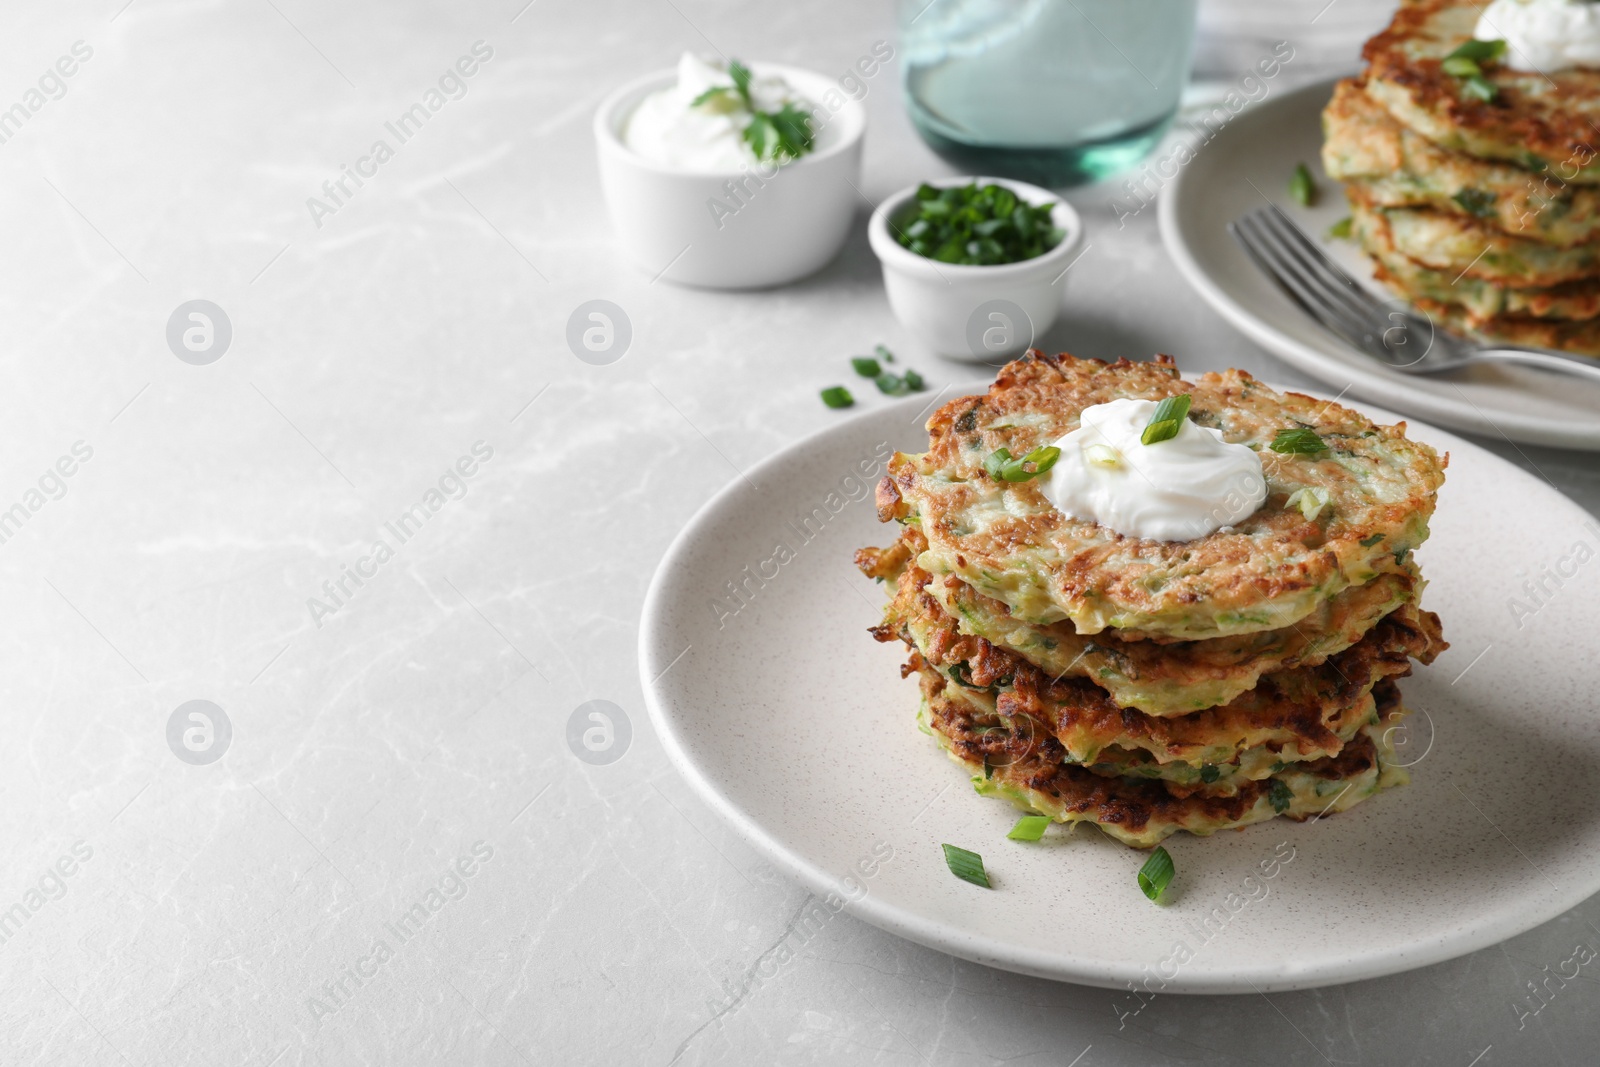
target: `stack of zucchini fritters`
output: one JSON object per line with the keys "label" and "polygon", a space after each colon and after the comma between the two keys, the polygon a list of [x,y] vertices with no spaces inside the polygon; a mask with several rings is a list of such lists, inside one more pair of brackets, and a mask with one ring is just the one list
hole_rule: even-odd
{"label": "stack of zucchini fritters", "polygon": [[[1033,351],[1003,368],[986,394],[952,400],[929,419],[930,451],[895,455],[876,495],[880,518],[904,525],[896,543],[856,554],[862,572],[890,585],[894,594],[876,638],[905,641],[912,653],[904,672],[922,676],[921,725],[971,774],[977,790],[1063,822],[1091,821],[1122,842],[1144,848],[1181,829],[1201,835],[1282,815],[1303,818],[1345,809],[1407,776],[1393,764],[1390,733],[1404,712],[1394,681],[1444,649],[1437,617],[1417,606],[1423,583],[1410,554],[1424,540],[1444,466],[1432,449],[1337,405],[1271,390],[1238,370],[1184,382],[1170,359],[1109,364]],[[1055,510],[1037,483],[995,480],[983,460],[1001,447],[1022,456],[1075,430],[1085,407],[1127,397],[1156,401],[1187,391],[1191,419],[1261,453],[1268,501],[1249,518],[1188,542],[1134,539]],[[1315,429],[1327,448],[1313,455],[1276,454],[1269,447],[1279,429]]]}
{"label": "stack of zucchini fritters", "polygon": [[1481,338],[1600,355],[1600,159],[1592,146],[1600,141],[1589,115],[1600,92],[1600,71],[1574,70],[1540,73],[1515,69],[1513,55],[1484,61],[1477,76],[1455,53],[1471,40],[1483,7],[1469,0],[1406,0],[1387,29],[1365,45],[1366,70],[1361,77],[1340,82],[1324,114],[1323,168],[1345,186],[1352,211],[1352,234],[1374,261],[1377,278],[1448,328]]}

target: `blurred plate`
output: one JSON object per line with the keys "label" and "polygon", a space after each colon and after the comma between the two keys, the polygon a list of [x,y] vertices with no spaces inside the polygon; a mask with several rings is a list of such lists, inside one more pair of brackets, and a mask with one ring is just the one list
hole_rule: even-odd
{"label": "blurred plate", "polygon": [[[759,464],[706,504],[671,545],[653,578],[640,621],[640,673],[653,725],[674,765],[704,802],[772,864],[816,894],[802,922],[844,909],[870,923],[941,951],[1007,970],[1111,988],[1106,1004],[1122,1016],[1141,1006],[1124,983],[1162,992],[1234,993],[1315,987],[1422,967],[1490,945],[1557,917],[1600,888],[1600,727],[1593,710],[1600,669],[1591,647],[1600,619],[1600,526],[1549,486],[1469,442],[1419,423],[1410,434],[1452,454],[1430,541],[1416,554],[1428,578],[1427,605],[1441,614],[1451,649],[1401,684],[1412,714],[1401,746],[1414,782],[1319,822],[1273,821],[1204,839],[1181,834],[1167,840],[1178,878],[1161,907],[1142,896],[1135,875],[1145,858],[1093,829],[1052,828],[1037,845],[1006,840],[1018,813],[1006,803],[974,796],[966,774],[916,728],[917,686],[897,675],[906,650],[871,639],[886,593],[851,566],[856,548],[891,542],[898,527],[878,523],[870,489],[888,451],[926,448],[922,423],[935,398],[924,394],[841,421]],[[953,878],[942,859],[941,842],[980,852],[996,888],[986,891]],[[1507,607],[1541,567],[1565,574],[1559,593],[1518,618]],[[686,869],[723,862],[709,849],[683,859]],[[701,871],[709,902],[728,871]]]}
{"label": "blurred plate", "polygon": [[[1318,238],[1349,211],[1340,185],[1327,178],[1320,165],[1321,111],[1333,89],[1326,81],[1273,98],[1243,112],[1215,135],[1161,192],[1160,219],[1164,243],[1182,273],[1217,311],[1252,339],[1297,368],[1349,396],[1377,401],[1397,410],[1458,429],[1511,440],[1578,449],[1600,450],[1600,384],[1521,368],[1481,367],[1450,376],[1410,377],[1382,367],[1317,324],[1252,263],[1226,230],[1227,223],[1270,200],[1288,213],[1306,233]],[[1352,242],[1322,238],[1324,249],[1354,277],[1367,283],[1386,300],[1394,296],[1373,281],[1369,261]],[[1303,208],[1289,198],[1286,187],[1296,164],[1304,162],[1317,177],[1320,194],[1314,208]]]}

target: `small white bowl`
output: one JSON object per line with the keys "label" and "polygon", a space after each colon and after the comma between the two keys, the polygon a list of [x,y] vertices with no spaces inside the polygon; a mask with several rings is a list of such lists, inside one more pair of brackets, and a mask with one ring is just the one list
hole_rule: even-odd
{"label": "small white bowl", "polygon": [[[820,269],[838,253],[851,229],[858,201],[866,110],[829,78],[803,69],[773,64],[751,64],[755,74],[781,77],[801,95],[816,104],[823,121],[817,150],[772,172],[769,164],[743,171],[691,170],[653,162],[628,149],[621,139],[625,122],[643,97],[676,82],[676,69],[659,71],[623,85],[602,102],[593,120],[601,183],[618,239],[629,258],[653,277],[694,286],[730,289],[760,288],[788,283]],[[831,111],[824,98],[844,100],[838,111]],[[714,200],[734,213],[714,211]]]}
{"label": "small white bowl", "polygon": [[1009,264],[980,266],[946,264],[917,254],[900,245],[890,227],[910,211],[918,187],[908,187],[885,200],[873,214],[869,223],[869,243],[880,261],[889,302],[897,318],[936,354],[964,361],[989,363],[1002,361],[1026,350],[1058,318],[1068,269],[1083,238],[1083,225],[1076,211],[1060,197],[1040,187],[1004,178],[958,177],[928,182],[936,188],[997,183],[1033,205],[1053,203],[1052,220],[1065,233],[1060,243],[1040,257]]}

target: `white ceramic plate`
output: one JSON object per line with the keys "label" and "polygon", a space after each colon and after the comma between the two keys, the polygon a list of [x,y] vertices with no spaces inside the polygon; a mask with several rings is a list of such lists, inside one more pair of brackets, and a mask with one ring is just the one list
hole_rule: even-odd
{"label": "white ceramic plate", "polygon": [[[1038,845],[1006,840],[1018,813],[1005,803],[975,796],[965,774],[915,727],[916,684],[898,679],[904,648],[871,640],[885,593],[851,566],[856,547],[891,542],[898,527],[879,525],[871,498],[874,457],[925,448],[926,394],[850,418],[771,457],[709,501],[669,548],[648,592],[640,631],[641,674],[653,722],[677,768],[715,811],[774,864],[820,896],[835,893],[862,919],[938,950],[1009,970],[1121,990],[1128,981],[1166,992],[1264,992],[1337,983],[1419,967],[1489,945],[1548,921],[1600,889],[1600,715],[1600,659],[1592,651],[1600,620],[1600,525],[1552,488],[1466,441],[1421,424],[1411,434],[1451,453],[1432,538],[1416,555],[1431,582],[1424,602],[1442,616],[1450,650],[1401,684],[1415,723],[1401,748],[1415,781],[1319,823],[1276,821],[1204,839],[1181,834],[1166,842],[1179,874],[1161,907],[1141,896],[1135,874],[1145,857],[1090,829],[1052,828]],[[941,856],[944,841],[982,853],[996,888],[987,891],[954,879]],[[1526,579],[1550,589],[1537,605],[1522,587]],[[1113,1002],[1120,1012],[1139,1007],[1125,989]]]}
{"label": "white ceramic plate", "polygon": [[[1466,431],[1559,447],[1600,450],[1600,384],[1521,368],[1481,367],[1445,377],[1409,377],[1382,367],[1318,325],[1252,264],[1225,229],[1229,222],[1270,200],[1290,214],[1308,234],[1319,237],[1349,212],[1340,185],[1326,178],[1320,166],[1321,112],[1333,90],[1331,81],[1271,98],[1243,112],[1221,131],[1162,189],[1160,219],[1165,245],[1183,274],[1216,310],[1252,339],[1302,371],[1351,396],[1381,402],[1407,414]],[[1352,242],[1322,238],[1325,249],[1355,278],[1367,282],[1387,300],[1394,296],[1372,281],[1370,263]],[[1290,174],[1303,161],[1316,176],[1321,196],[1313,208],[1302,208],[1286,195]]]}

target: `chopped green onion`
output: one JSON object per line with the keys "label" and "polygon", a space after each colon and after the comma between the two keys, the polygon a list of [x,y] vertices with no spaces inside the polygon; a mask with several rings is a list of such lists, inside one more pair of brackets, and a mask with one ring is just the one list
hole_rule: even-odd
{"label": "chopped green onion", "polygon": [[854,370],[860,377],[876,379],[882,372],[878,361],[870,357],[852,357],[851,363]]}
{"label": "chopped green onion", "polygon": [[1048,816],[1038,815],[1023,815],[1007,835],[1010,840],[1035,842],[1041,839],[1045,831],[1052,821]]}
{"label": "chopped green onion", "polygon": [[965,881],[984,888],[992,888],[984,867],[981,855],[949,844],[941,844],[947,865],[952,874]]}
{"label": "chopped green onion", "polygon": [[1315,431],[1307,427],[1281,428],[1270,445],[1271,450],[1283,454],[1297,454],[1312,455],[1327,450],[1327,445]]}
{"label": "chopped green onion", "polygon": [[1175,876],[1175,867],[1170,855],[1164,847],[1158,846],[1142,866],[1138,873],[1138,883],[1145,896],[1152,901],[1158,901]]}
{"label": "chopped green onion", "polygon": [[1092,465],[1110,469],[1119,468],[1122,463],[1122,456],[1116,449],[1111,446],[1101,443],[1093,443],[1083,447],[1082,452],[1086,461]]}
{"label": "chopped green onion", "polygon": [[875,347],[875,354],[886,363],[891,363],[896,362],[892,353],[884,344],[877,344]]}
{"label": "chopped green onion", "polygon": [[1507,42],[1501,39],[1485,40],[1471,39],[1459,46],[1446,57],[1446,61],[1454,59],[1466,59],[1477,62],[1494,62],[1499,60],[1507,50]]}
{"label": "chopped green onion", "polygon": [[1269,793],[1269,800],[1275,812],[1281,814],[1287,810],[1293,799],[1293,792],[1282,780],[1274,778],[1271,782]]}
{"label": "chopped green onion", "polygon": [[1441,61],[1441,69],[1446,73],[1458,77],[1478,76],[1482,74],[1482,69],[1476,61],[1464,56],[1453,55]]}
{"label": "chopped green onion", "polygon": [[907,386],[913,391],[922,391],[925,387],[925,382],[921,375],[913,369],[908,368],[903,375],[902,379]]}
{"label": "chopped green onion", "polygon": [[1049,471],[1060,457],[1060,449],[1055,446],[1040,446],[1020,459],[1014,458],[1004,446],[984,459],[984,470],[995,480],[1016,483],[1030,480]]}
{"label": "chopped green onion", "polygon": [[1328,489],[1318,486],[1307,486],[1296,490],[1286,501],[1286,507],[1298,507],[1305,519],[1309,521],[1315,521],[1322,511],[1332,501]]}
{"label": "chopped green onion", "polygon": [[1463,85],[1464,91],[1467,96],[1483,102],[1492,102],[1498,97],[1498,88],[1486,78],[1481,75],[1472,75],[1464,80]]}
{"label": "chopped green onion", "polygon": [[1186,419],[1193,399],[1190,394],[1185,393],[1165,398],[1160,402],[1141,436],[1141,442],[1145,445],[1151,445],[1174,438],[1179,434],[1182,422]]}
{"label": "chopped green onion", "polygon": [[903,216],[894,221],[898,243],[916,254],[947,263],[969,265],[994,265],[1012,263],[1040,256],[1060,244],[1065,232],[1054,224],[1053,203],[1033,204],[1019,199],[1009,188],[996,184],[938,188],[923,183]]}
{"label": "chopped green onion", "polygon": [[1316,198],[1316,186],[1313,178],[1309,170],[1304,163],[1298,163],[1291,177],[1288,188],[1291,198],[1303,206],[1310,206]]}
{"label": "chopped green onion", "polygon": [[850,407],[854,404],[854,399],[850,392],[842,385],[822,389],[820,393],[821,398],[825,405],[832,409],[838,409]]}
{"label": "chopped green onion", "polygon": [[1221,774],[1220,768],[1212,764],[1205,764],[1201,766],[1200,775],[1201,780],[1206,783],[1214,783],[1220,778]]}
{"label": "chopped green onion", "polygon": [[1353,220],[1349,215],[1332,224],[1327,232],[1328,238],[1345,239],[1350,238],[1352,234]]}

